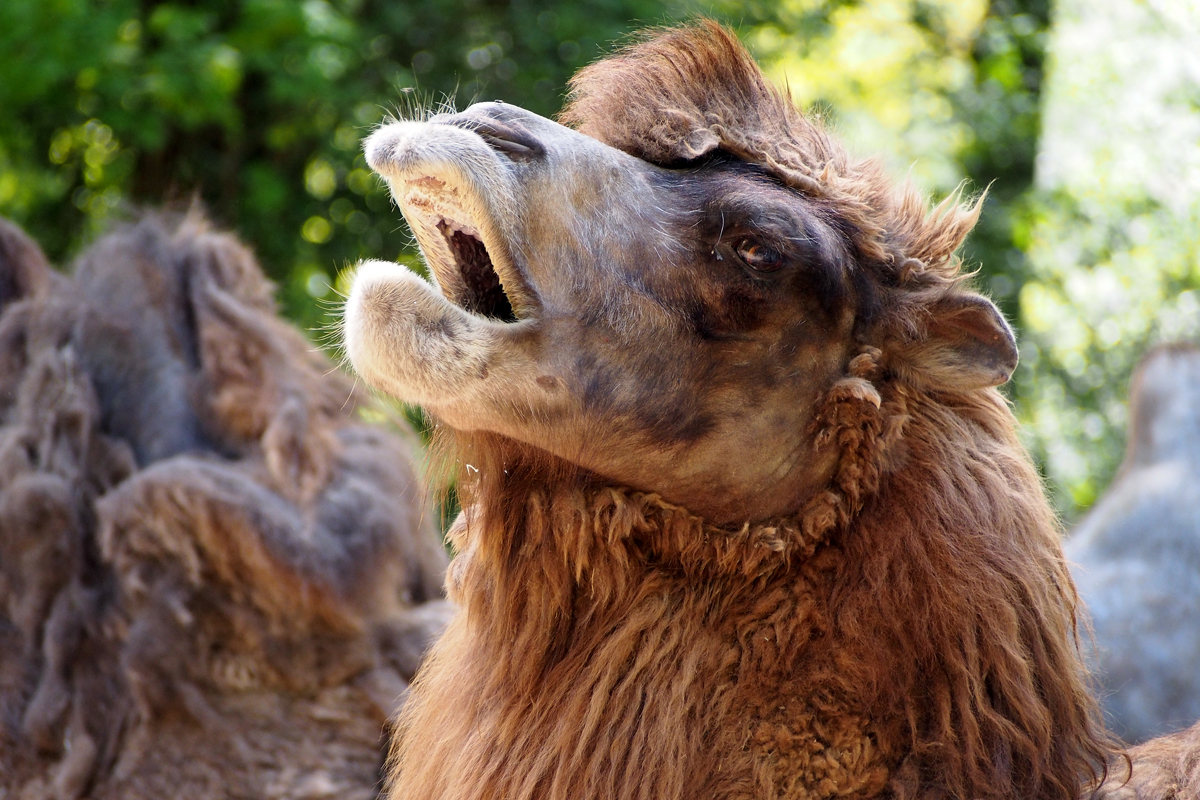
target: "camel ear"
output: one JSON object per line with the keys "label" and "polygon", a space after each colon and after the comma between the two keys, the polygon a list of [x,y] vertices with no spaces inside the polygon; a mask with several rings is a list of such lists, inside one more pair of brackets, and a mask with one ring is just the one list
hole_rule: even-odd
{"label": "camel ear", "polygon": [[708,128],[698,127],[693,129],[687,135],[682,137],[673,147],[673,160],[684,161],[691,161],[707,155],[720,147],[722,140]]}
{"label": "camel ear", "polygon": [[1008,381],[1017,365],[1018,353],[1013,332],[995,304],[980,295],[963,294],[947,297],[937,302],[932,309],[925,337],[904,347],[903,360],[911,371],[910,376],[926,388],[938,390],[971,390],[1000,385]]}

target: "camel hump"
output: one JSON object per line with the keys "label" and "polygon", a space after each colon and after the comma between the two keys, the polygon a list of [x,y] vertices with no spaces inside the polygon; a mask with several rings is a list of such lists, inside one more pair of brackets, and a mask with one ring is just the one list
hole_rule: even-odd
{"label": "camel hump", "polygon": [[1090,654],[1097,672],[1103,705],[1113,730],[1128,742],[1139,743],[1200,719],[1200,677],[1195,668],[1200,649],[1195,620],[1200,612],[1200,458],[1194,453],[1200,438],[1200,348],[1184,343],[1159,346],[1146,354],[1135,372],[1131,388],[1131,420],[1127,456],[1117,477],[1065,543],[1078,590],[1091,616]]}
{"label": "camel hump", "polygon": [[12,303],[30,296],[45,288],[51,280],[51,268],[42,250],[19,226],[4,218],[0,218],[0,311]]}
{"label": "camel hump", "polygon": [[1200,437],[1200,347],[1187,343],[1173,343],[1152,349],[1142,360],[1134,375],[1131,388],[1131,424],[1126,469],[1136,465],[1148,465],[1179,458],[1193,460],[1200,458],[1195,447]]}

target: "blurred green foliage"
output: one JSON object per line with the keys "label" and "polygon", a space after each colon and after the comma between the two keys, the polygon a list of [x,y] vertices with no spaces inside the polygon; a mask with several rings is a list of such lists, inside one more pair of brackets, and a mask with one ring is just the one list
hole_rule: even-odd
{"label": "blurred green foliage", "polygon": [[1105,488],[1122,460],[1127,421],[1129,377],[1141,354],[1155,341],[1194,340],[1200,332],[1200,201],[1176,212],[1146,197],[1082,197],[1062,190],[1037,194],[1027,202],[1019,236],[1034,269],[1019,294],[1023,329],[1022,360],[1015,384],[1022,417],[1031,446],[1044,465],[1059,506],[1067,515],[1089,507]]}
{"label": "blurred green foliage", "polygon": [[1015,382],[1015,396],[1028,439],[1042,464],[1060,509],[1070,517],[1091,505],[1104,490],[1122,459],[1127,418],[1128,381],[1134,364],[1149,346],[1161,340],[1195,340],[1200,333],[1200,84],[1200,7],[1193,3],[1146,3],[1139,0],[1057,0],[1047,49],[1053,58],[1042,96],[1043,111],[1038,143],[1037,184],[1017,209],[1017,245],[1026,255],[1027,267],[1019,294],[1022,360]]}
{"label": "blurred green foliage", "polygon": [[1024,358],[1011,393],[1065,514],[1089,506],[1119,461],[1125,416],[1125,382],[1140,350],[1153,338],[1194,334],[1200,284],[1197,256],[1197,212],[1170,210],[1136,190],[1081,192],[1068,186],[1034,187],[1051,14],[1048,0],[327,0],[6,0],[0,6],[0,213],[25,225],[60,263],[128,208],[201,198],[217,221],[252,243],[279,289],[284,311],[308,330],[328,328],[341,270],[363,257],[418,261],[410,236],[360,153],[360,139],[387,115],[441,104],[500,98],[549,116],[559,109],[568,76],[637,28],[703,12],[733,24],[773,78],[822,115],[859,153],[882,155],[897,175],[910,177],[936,200],[964,185],[968,193],[988,192],[983,216],[963,255],[983,286],[1018,325]]}

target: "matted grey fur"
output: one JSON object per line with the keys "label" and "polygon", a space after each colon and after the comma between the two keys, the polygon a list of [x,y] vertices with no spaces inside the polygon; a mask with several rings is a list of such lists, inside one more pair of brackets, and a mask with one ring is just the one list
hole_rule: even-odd
{"label": "matted grey fur", "polygon": [[35,243],[0,219],[0,787],[20,798],[367,798],[377,795],[386,725],[425,649],[449,615],[441,588],[446,559],[414,472],[412,433],[400,422],[390,430],[356,421],[364,397],[275,312],[271,289],[248,249],[196,215],[148,215],[99,241],[79,259],[71,279],[51,271]]}

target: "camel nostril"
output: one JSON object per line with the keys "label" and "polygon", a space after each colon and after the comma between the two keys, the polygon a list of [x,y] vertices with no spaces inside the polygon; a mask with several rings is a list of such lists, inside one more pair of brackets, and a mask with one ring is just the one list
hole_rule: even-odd
{"label": "camel nostril", "polygon": [[478,135],[493,149],[514,160],[527,161],[545,155],[545,148],[537,138],[521,128],[489,117],[477,116],[473,114],[464,114],[445,121],[448,123],[472,131]]}

